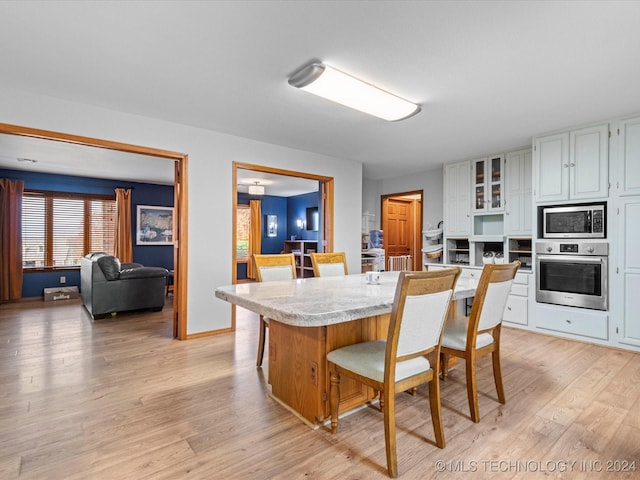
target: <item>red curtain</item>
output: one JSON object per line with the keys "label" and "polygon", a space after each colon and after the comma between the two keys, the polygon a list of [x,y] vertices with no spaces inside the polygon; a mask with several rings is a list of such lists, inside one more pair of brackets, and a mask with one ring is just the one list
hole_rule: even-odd
{"label": "red curtain", "polygon": [[0,302],[20,299],[22,294],[23,275],[22,264],[22,197],[24,189],[24,180],[18,180],[0,179]]}
{"label": "red curtain", "polygon": [[115,188],[116,200],[116,218],[115,231],[114,254],[122,263],[128,263],[133,261],[132,252],[131,203],[131,190],[127,189]]}

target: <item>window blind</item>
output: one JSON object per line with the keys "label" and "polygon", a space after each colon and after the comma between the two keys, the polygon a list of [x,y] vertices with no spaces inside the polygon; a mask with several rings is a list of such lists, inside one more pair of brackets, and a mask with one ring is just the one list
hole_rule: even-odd
{"label": "window blind", "polygon": [[102,251],[113,255],[114,247],[115,221],[115,201],[114,197],[86,194],[75,194],[40,191],[26,191],[23,195],[22,218],[23,250],[23,269],[36,269],[61,268],[79,266],[82,257],[89,253]]}

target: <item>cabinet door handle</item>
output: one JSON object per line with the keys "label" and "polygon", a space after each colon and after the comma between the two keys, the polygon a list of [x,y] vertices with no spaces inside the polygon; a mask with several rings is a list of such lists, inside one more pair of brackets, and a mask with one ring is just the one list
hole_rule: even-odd
{"label": "cabinet door handle", "polygon": [[570,165],[571,167],[575,167],[575,163],[572,162]]}
{"label": "cabinet door handle", "polygon": [[510,306],[507,306],[507,308],[510,312],[512,309]]}
{"label": "cabinet door handle", "polygon": [[571,320],[567,319],[565,320],[567,324],[571,324],[572,323]]}
{"label": "cabinet door handle", "polygon": [[565,163],[563,166],[564,168],[568,168],[569,165]]}

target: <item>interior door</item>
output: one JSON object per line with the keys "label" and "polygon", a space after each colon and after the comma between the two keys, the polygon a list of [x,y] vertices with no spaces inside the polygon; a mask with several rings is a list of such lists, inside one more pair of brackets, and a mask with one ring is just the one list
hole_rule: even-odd
{"label": "interior door", "polygon": [[388,198],[383,201],[383,216],[384,224],[383,228],[384,236],[384,244],[385,252],[387,256],[413,255],[412,246],[413,242],[412,227],[412,208],[413,202],[410,200]]}

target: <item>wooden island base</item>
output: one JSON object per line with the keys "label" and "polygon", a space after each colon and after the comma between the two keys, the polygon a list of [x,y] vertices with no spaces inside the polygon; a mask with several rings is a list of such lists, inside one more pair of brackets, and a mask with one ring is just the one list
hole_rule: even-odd
{"label": "wooden island base", "polygon": [[[361,342],[380,339],[386,339],[390,318],[388,314],[320,327],[299,327],[287,325],[271,319],[269,326],[269,382],[272,388],[272,396],[302,418],[309,425],[316,428],[329,416],[329,377],[326,357],[327,353],[337,348]],[[339,408],[341,412],[363,405],[375,398],[376,394],[372,389],[345,377],[341,384],[341,400]]]}

